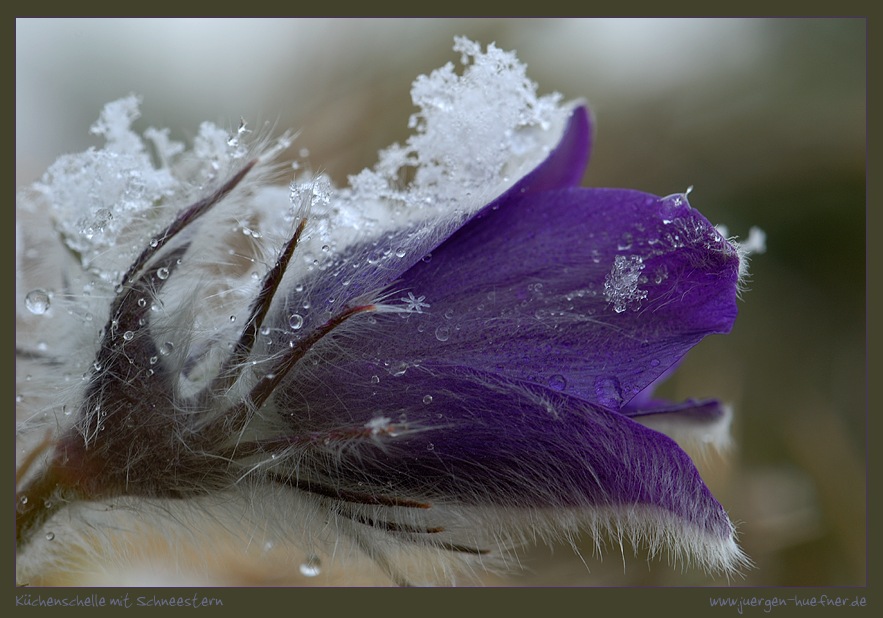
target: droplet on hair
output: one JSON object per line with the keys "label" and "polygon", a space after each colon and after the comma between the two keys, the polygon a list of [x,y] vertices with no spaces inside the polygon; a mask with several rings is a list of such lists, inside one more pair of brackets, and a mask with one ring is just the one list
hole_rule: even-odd
{"label": "droplet on hair", "polygon": [[311,555],[299,566],[300,573],[306,577],[317,577],[321,572],[321,562],[318,556]]}
{"label": "droplet on hair", "polygon": [[45,314],[49,310],[51,302],[49,294],[46,290],[40,289],[36,289],[31,291],[26,295],[25,302],[26,307],[32,314],[39,315]]}
{"label": "droplet on hair", "polygon": [[299,314],[292,314],[289,318],[289,325],[292,330],[298,330],[303,326],[304,322],[304,318]]}

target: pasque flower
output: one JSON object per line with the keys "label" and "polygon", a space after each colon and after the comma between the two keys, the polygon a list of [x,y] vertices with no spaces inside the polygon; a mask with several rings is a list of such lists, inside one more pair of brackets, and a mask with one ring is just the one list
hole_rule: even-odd
{"label": "pasque flower", "polygon": [[[46,205],[67,262],[51,287],[28,290],[20,320],[19,359],[44,385],[83,374],[78,386],[53,389],[32,408],[21,408],[17,537],[25,579],[38,567],[42,530],[62,530],[76,538],[78,503],[161,503],[169,512],[195,505],[209,509],[236,499],[254,505],[252,517],[276,517],[308,552],[350,540],[400,584],[456,580],[457,573],[506,566],[512,551],[527,540],[567,538],[583,529],[601,541],[608,534],[728,575],[745,564],[730,521],[681,447],[657,428],[705,438],[727,424],[727,412],[718,401],[663,402],[653,399],[652,389],[703,336],[731,330],[745,254],[691,207],[684,193],[663,198],[632,190],[579,188],[591,145],[592,122],[585,106],[537,96],[513,55],[458,39],[468,69],[458,77],[450,65],[414,83],[414,138],[384,152],[377,167],[351,178],[349,190],[337,190],[323,176],[305,176],[291,184],[290,201],[263,181],[275,147],[245,148],[245,125],[230,138],[205,125],[189,158],[159,130],[147,132],[161,164],[154,166],[140,137],[128,128],[138,111],[134,96],[109,106],[93,130],[107,138],[107,147],[59,161],[36,186],[18,196],[24,215]],[[56,324],[75,324],[46,343],[43,323],[55,311]],[[22,239],[19,252],[23,273],[35,258]],[[54,428],[43,441],[42,423]]]}

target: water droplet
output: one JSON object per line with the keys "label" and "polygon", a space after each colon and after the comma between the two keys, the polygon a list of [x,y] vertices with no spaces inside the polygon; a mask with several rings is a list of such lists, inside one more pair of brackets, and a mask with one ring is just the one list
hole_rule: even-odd
{"label": "water droplet", "polygon": [[160,354],[164,356],[170,355],[174,350],[174,343],[170,341],[167,341],[160,345],[159,350]]}
{"label": "water droplet", "polygon": [[302,563],[299,568],[301,574],[307,577],[317,577],[321,572],[321,562],[318,556],[310,555],[305,562]]}
{"label": "water droplet", "polygon": [[560,374],[554,374],[548,378],[548,386],[553,390],[558,391],[562,391],[566,388],[567,384],[566,378]]}
{"label": "water droplet", "polygon": [[21,496],[19,501],[20,501],[21,504],[24,505],[28,503],[28,500],[27,496]]}
{"label": "water droplet", "polygon": [[262,335],[266,336],[270,334],[271,330],[269,326],[265,325],[261,327],[260,332]]}
{"label": "water droplet", "polygon": [[397,250],[396,248],[395,254],[397,257],[402,258],[407,254],[406,249],[402,248],[398,248]]}
{"label": "water droplet", "polygon": [[168,278],[170,274],[170,270],[166,267],[162,267],[157,270],[156,276],[161,280],[164,280]]}
{"label": "water droplet", "polygon": [[433,443],[430,442],[427,446],[427,450],[429,451],[433,451],[435,447]]}
{"label": "water droplet", "polygon": [[656,367],[660,365],[660,361],[657,359],[652,359],[650,362],[650,366],[652,367]]}
{"label": "water droplet", "polygon": [[443,342],[447,341],[450,337],[451,333],[450,327],[443,325],[441,325],[436,328],[435,332],[435,336],[438,341]]}
{"label": "water droplet", "polygon": [[159,244],[159,243],[158,239],[154,238],[149,243],[151,248],[156,248]]}
{"label": "water droplet", "polygon": [[46,314],[50,307],[50,297],[48,291],[41,289],[35,289],[28,293],[25,299],[26,308],[33,314],[38,315]]}
{"label": "water droplet", "polygon": [[131,341],[134,337],[134,333],[131,331],[125,331],[123,334],[123,339],[126,341]]}
{"label": "water droplet", "polygon": [[146,307],[147,303],[146,299],[144,298],[139,298],[137,302],[138,306],[142,308]]}
{"label": "water droplet", "polygon": [[594,382],[594,391],[599,403],[614,410],[618,410],[621,405],[623,400],[620,383],[617,378],[612,377],[598,376]]}
{"label": "water droplet", "polygon": [[372,384],[378,384],[380,381],[380,379],[378,375],[372,375],[371,380],[370,380]]}
{"label": "water droplet", "polygon": [[289,318],[289,325],[292,330],[297,330],[301,328],[304,323],[304,319],[301,315],[297,314],[292,314]]}
{"label": "water droplet", "polygon": [[395,377],[399,377],[406,374],[409,364],[404,361],[400,361],[390,368],[390,373]]}
{"label": "water droplet", "polygon": [[50,531],[45,534],[45,537],[47,541],[51,541],[55,539],[55,533]]}
{"label": "water droplet", "polygon": [[432,395],[425,395],[422,399],[423,403],[428,405],[429,404],[433,401],[433,399]]}

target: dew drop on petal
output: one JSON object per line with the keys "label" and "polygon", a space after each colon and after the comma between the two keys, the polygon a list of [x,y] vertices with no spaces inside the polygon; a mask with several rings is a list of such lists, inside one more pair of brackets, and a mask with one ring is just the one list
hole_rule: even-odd
{"label": "dew drop on petal", "polygon": [[298,330],[303,326],[304,322],[304,318],[299,314],[292,314],[289,318],[289,325],[292,330]]}
{"label": "dew drop on petal", "polygon": [[166,267],[162,267],[158,269],[156,274],[159,279],[164,280],[168,278],[170,274],[170,270]]}
{"label": "dew drop on petal", "polygon": [[270,334],[271,330],[269,326],[265,325],[261,327],[260,332],[262,335],[266,336]]}
{"label": "dew drop on petal", "polygon": [[45,314],[50,309],[50,297],[47,291],[40,289],[36,289],[29,292],[26,296],[25,301],[26,307],[32,314],[39,315]]}
{"label": "dew drop on petal", "polygon": [[174,343],[170,341],[167,341],[160,345],[159,350],[160,354],[164,356],[170,355],[174,350]]}
{"label": "dew drop on petal", "polygon": [[390,368],[390,373],[395,377],[399,377],[405,375],[410,365],[404,361],[400,361]]}
{"label": "dew drop on petal", "polygon": [[45,537],[47,541],[51,541],[55,539],[55,535],[54,532],[50,532],[52,531],[46,533]]}
{"label": "dew drop on petal", "polygon": [[402,248],[398,248],[397,250],[396,248],[395,255],[399,258],[403,258],[406,254],[406,249]]}
{"label": "dew drop on petal", "polygon": [[378,375],[373,375],[371,378],[371,382],[372,384],[376,384],[380,382],[380,379]]}
{"label": "dew drop on petal", "polygon": [[428,405],[429,404],[433,401],[433,399],[432,395],[425,395],[422,399],[423,403]]}
{"label": "dew drop on petal", "polygon": [[567,384],[566,379],[563,375],[559,374],[554,374],[548,378],[548,386],[553,390],[558,391],[562,391],[566,388]]}
{"label": "dew drop on petal", "polygon": [[306,577],[317,577],[321,572],[321,562],[317,555],[310,555],[299,567],[300,573]]}
{"label": "dew drop on petal", "polygon": [[594,391],[599,403],[614,410],[618,410],[621,405],[623,400],[620,383],[616,377],[610,377],[598,376],[594,382]]}
{"label": "dew drop on petal", "polygon": [[445,325],[441,325],[436,328],[435,332],[435,336],[438,341],[443,342],[447,341],[450,337],[451,333],[451,328]]}
{"label": "dew drop on petal", "polygon": [[126,341],[131,341],[134,337],[134,333],[131,331],[125,331],[123,334],[123,339]]}

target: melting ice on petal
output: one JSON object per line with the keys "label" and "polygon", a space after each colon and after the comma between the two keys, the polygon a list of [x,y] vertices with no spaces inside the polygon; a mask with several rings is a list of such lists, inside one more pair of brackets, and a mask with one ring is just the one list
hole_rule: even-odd
{"label": "melting ice on petal", "polygon": [[392,429],[392,422],[390,418],[381,416],[373,418],[372,420],[365,424],[365,428],[370,430],[371,435],[385,434],[390,432]]}
{"label": "melting ice on petal", "polygon": [[610,271],[605,278],[604,291],[605,299],[612,304],[616,313],[621,313],[631,306],[638,309],[641,300],[647,297],[647,292],[638,288],[640,281],[641,273],[645,266],[641,257],[634,255],[627,257],[618,254]]}

